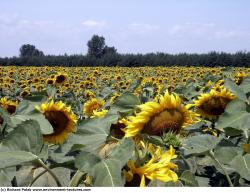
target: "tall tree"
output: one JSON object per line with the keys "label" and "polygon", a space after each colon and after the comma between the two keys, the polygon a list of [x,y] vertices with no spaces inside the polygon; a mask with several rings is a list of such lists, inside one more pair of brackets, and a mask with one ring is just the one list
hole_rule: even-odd
{"label": "tall tree", "polygon": [[25,44],[21,46],[20,51],[20,56],[23,57],[39,56],[44,56],[43,52],[35,48],[37,47],[33,46],[35,45]]}
{"label": "tall tree", "polygon": [[104,54],[105,44],[105,38],[103,36],[93,35],[91,39],[92,40],[89,40],[87,44],[88,48],[88,54],[89,56],[93,56],[97,58],[101,58]]}

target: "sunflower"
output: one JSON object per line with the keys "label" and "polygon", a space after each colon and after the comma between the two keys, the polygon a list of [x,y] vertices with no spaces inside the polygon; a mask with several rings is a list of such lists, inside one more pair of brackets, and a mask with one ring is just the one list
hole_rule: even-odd
{"label": "sunflower", "polygon": [[89,90],[86,90],[84,94],[84,97],[88,99],[95,98],[96,95],[94,95],[96,94]]}
{"label": "sunflower", "polygon": [[54,84],[54,82],[55,80],[51,78],[49,78],[46,80],[46,84],[50,85]]}
{"label": "sunflower", "polygon": [[60,85],[66,82],[68,78],[68,75],[66,74],[59,74],[55,76],[55,83],[56,85]]}
{"label": "sunflower", "polygon": [[110,103],[113,104],[115,101],[120,95],[121,94],[116,92],[110,99]]}
{"label": "sunflower", "polygon": [[56,144],[62,144],[68,137],[70,133],[75,131],[76,129],[77,116],[72,112],[71,107],[67,107],[62,101],[57,102],[51,101],[52,102],[47,102],[42,104],[41,106],[36,108],[40,111],[40,112],[44,114],[45,118],[49,121],[52,126],[54,130],[52,134],[44,135],[43,134],[44,141],[49,143]]}
{"label": "sunflower", "polygon": [[237,85],[240,85],[243,80],[247,75],[245,72],[238,72],[235,76],[235,81]]}
{"label": "sunflower", "polygon": [[94,110],[93,112],[93,116],[90,117],[93,118],[97,117],[101,118],[105,117],[106,113],[107,115],[108,110],[104,109],[100,110]]}
{"label": "sunflower", "polygon": [[30,96],[30,91],[28,89],[24,89],[20,94],[21,98],[22,96],[23,98],[28,96],[29,94]]}
{"label": "sunflower", "polygon": [[84,114],[85,114],[90,117],[93,115],[94,111],[94,110],[98,110],[102,108],[105,102],[104,100],[99,100],[95,98],[92,99],[88,101],[84,104]]}
{"label": "sunflower", "polygon": [[120,120],[119,119],[117,123],[115,123],[111,124],[110,131],[111,136],[112,136],[118,139],[122,139],[125,135],[124,131],[122,130],[127,126],[127,122],[129,122],[124,118]]}
{"label": "sunflower", "polygon": [[153,135],[161,135],[165,131],[171,131],[175,133],[180,133],[181,129],[193,123],[198,121],[197,114],[189,110],[188,107],[181,104],[181,100],[179,96],[174,94],[169,94],[167,90],[164,95],[165,96],[160,95],[158,102],[156,101],[148,102],[144,104],[139,106],[141,112],[133,116],[129,117],[129,121],[128,126],[123,130],[126,134],[125,137],[131,137],[135,136],[140,133],[145,133]]}
{"label": "sunflower", "polygon": [[15,113],[17,105],[18,105],[18,102],[9,100],[5,97],[4,97],[0,99],[0,103],[1,107],[5,109],[8,113],[12,114]]}
{"label": "sunflower", "polygon": [[232,93],[222,86],[220,87],[216,86],[218,87],[215,87],[208,93],[203,94],[199,96],[197,100],[194,101],[194,105],[196,108],[198,113],[205,118],[207,118],[211,120],[215,119],[224,112],[225,109],[228,103],[232,101],[232,100],[236,98]]}
{"label": "sunflower", "polygon": [[[147,152],[146,151],[145,157],[141,159],[136,162],[129,160],[127,164],[127,169],[123,170],[123,173],[126,179],[125,187],[126,186],[135,186],[145,187],[152,180],[156,179],[160,181],[166,182],[170,182],[171,181],[175,182],[179,179],[178,178],[177,174],[172,170],[178,168],[176,167],[178,166],[170,161],[178,156],[175,153],[174,149],[171,145],[169,150],[165,152],[163,152],[161,148],[159,146],[155,147],[151,144],[150,143],[147,147],[143,142],[142,144]],[[143,162],[140,160],[146,160],[145,164],[140,162]]]}

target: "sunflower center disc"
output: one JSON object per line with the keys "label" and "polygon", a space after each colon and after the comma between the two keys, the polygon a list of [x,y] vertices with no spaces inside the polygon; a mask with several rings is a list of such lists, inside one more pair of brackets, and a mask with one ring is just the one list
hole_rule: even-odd
{"label": "sunflower center disc", "polygon": [[178,133],[180,130],[183,124],[184,119],[183,114],[176,109],[168,109],[154,116],[145,126],[143,132],[153,135],[158,135],[162,134],[163,131],[167,130],[172,131]]}
{"label": "sunflower center disc", "polygon": [[[60,133],[66,129],[69,121],[68,117],[62,112],[58,111],[47,111],[49,112],[45,112],[45,116],[48,121],[49,121],[52,126],[54,130],[53,135]],[[49,135],[51,135],[50,133]]]}
{"label": "sunflower center disc", "polygon": [[[126,181],[125,186],[126,187],[139,187],[140,186],[141,178],[138,174],[134,173],[136,174],[133,174],[133,179],[129,182]],[[148,185],[150,181],[146,176],[145,179],[145,184]]]}
{"label": "sunflower center disc", "polygon": [[0,125],[2,125],[4,120],[3,119],[0,115]]}
{"label": "sunflower center disc", "polygon": [[199,108],[205,112],[210,115],[220,115],[224,112],[226,105],[232,100],[222,97],[217,97],[215,98],[211,98],[211,99],[207,101],[199,107]]}
{"label": "sunflower center disc", "polygon": [[11,114],[15,113],[16,109],[16,106],[12,105],[8,105],[7,107],[7,111]]}
{"label": "sunflower center disc", "polygon": [[57,83],[61,83],[65,81],[66,77],[64,75],[60,75],[56,77],[56,81]]}

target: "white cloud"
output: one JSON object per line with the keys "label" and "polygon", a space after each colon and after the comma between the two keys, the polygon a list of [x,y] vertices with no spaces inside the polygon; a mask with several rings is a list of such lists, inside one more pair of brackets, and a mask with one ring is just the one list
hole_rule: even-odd
{"label": "white cloud", "polygon": [[176,35],[180,36],[190,34],[197,35],[201,35],[209,33],[214,30],[215,27],[216,29],[216,25],[213,23],[192,23],[188,22],[181,25],[176,25],[169,29],[169,31],[168,31],[170,35]]}
{"label": "white cloud", "polygon": [[82,21],[82,25],[88,28],[101,28],[106,26],[106,23],[103,21],[88,20],[87,20],[83,22]]}
{"label": "white cloud", "polygon": [[168,30],[168,34],[172,36],[181,37],[205,37],[209,39],[218,39],[237,38],[243,38],[247,36],[248,38],[250,35],[250,30],[242,29],[227,29],[217,25],[214,23],[194,23],[188,22],[181,25],[175,25]]}
{"label": "white cloud", "polygon": [[159,26],[155,25],[148,24],[142,23],[133,23],[130,25],[132,29],[143,31],[154,31],[159,29]]}
{"label": "white cloud", "polygon": [[18,14],[0,14],[0,28],[8,30],[18,30],[31,28],[29,29],[35,29],[38,27],[55,27],[55,22],[50,20],[30,20],[21,18]]}
{"label": "white cloud", "polygon": [[125,33],[132,33],[130,34],[144,35],[152,33],[157,31],[158,29],[159,31],[159,26],[155,25],[148,24],[144,23],[131,23],[125,31],[129,31]]}

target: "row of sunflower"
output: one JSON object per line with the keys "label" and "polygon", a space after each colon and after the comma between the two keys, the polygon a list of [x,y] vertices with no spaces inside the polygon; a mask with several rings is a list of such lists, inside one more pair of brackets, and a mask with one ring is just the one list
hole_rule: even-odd
{"label": "row of sunflower", "polygon": [[250,163],[249,139],[250,97],[250,82],[249,69],[195,68],[182,68],[178,67],[168,68],[107,68],[103,67],[93,68],[65,68],[45,67],[41,68],[29,67],[0,67],[1,80],[0,101],[0,155],[0,186],[7,186],[246,186],[250,185],[249,171]]}

